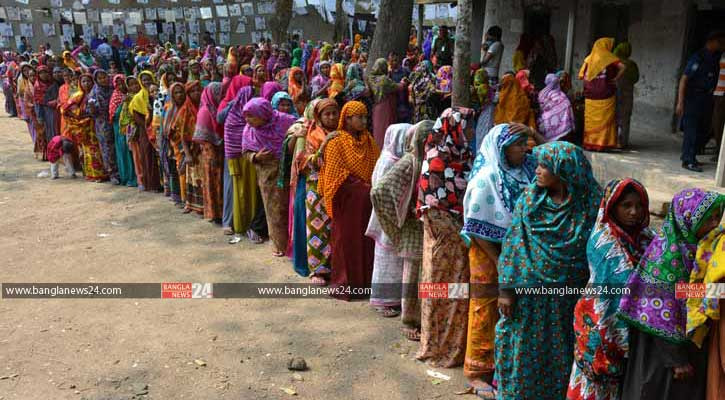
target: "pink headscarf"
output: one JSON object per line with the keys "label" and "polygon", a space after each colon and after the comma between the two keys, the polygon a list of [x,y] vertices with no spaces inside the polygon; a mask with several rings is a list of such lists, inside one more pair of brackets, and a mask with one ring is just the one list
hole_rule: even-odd
{"label": "pink headscarf", "polygon": [[296,121],[296,118],[288,114],[279,112],[273,109],[271,104],[268,100],[261,98],[253,98],[246,103],[243,109],[243,116],[246,118],[250,116],[256,117],[266,121],[265,125],[256,128],[249,124],[246,124],[242,137],[242,150],[257,152],[263,150],[268,150],[275,154],[278,159],[281,157],[283,144],[288,128]]}
{"label": "pink headscarf", "polygon": [[264,83],[261,90],[261,96],[270,102],[275,93],[284,90],[281,85],[274,81],[270,81]]}
{"label": "pink headscarf", "polygon": [[219,110],[223,110],[227,105],[227,104],[235,99],[241,88],[246,86],[250,86],[252,81],[251,78],[243,75],[237,75],[232,78],[226,90],[226,94],[224,98],[221,102],[219,106]]}
{"label": "pink headscarf", "polygon": [[217,122],[216,116],[222,96],[222,85],[218,82],[212,82],[203,91],[198,112],[195,131],[192,140],[195,142],[208,142],[217,146],[222,143],[223,131],[223,125]]}

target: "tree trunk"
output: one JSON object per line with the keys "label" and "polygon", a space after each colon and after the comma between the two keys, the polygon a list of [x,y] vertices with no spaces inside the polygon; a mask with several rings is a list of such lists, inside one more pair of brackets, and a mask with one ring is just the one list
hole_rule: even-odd
{"label": "tree trunk", "polygon": [[374,64],[375,60],[379,58],[386,58],[389,52],[395,52],[402,58],[405,56],[409,39],[411,23],[412,23],[413,0],[380,0],[379,13],[372,42],[370,48],[366,73],[368,73]]}
{"label": "tree trunk", "polygon": [[293,0],[276,0],[275,9],[275,15],[269,18],[268,24],[269,22],[274,43],[281,43],[286,42],[288,37],[287,33],[290,21],[292,17],[293,4]]}
{"label": "tree trunk", "polygon": [[471,78],[470,74],[471,44],[470,32],[472,11],[472,0],[458,0],[457,11],[457,22],[455,36],[454,58],[453,65],[454,76],[452,100],[452,106],[470,107],[471,103],[470,98],[470,92]]}
{"label": "tree trunk", "polygon": [[334,42],[342,42],[346,35],[346,29],[347,21],[348,17],[343,8],[343,0],[336,0],[335,11],[335,21]]}

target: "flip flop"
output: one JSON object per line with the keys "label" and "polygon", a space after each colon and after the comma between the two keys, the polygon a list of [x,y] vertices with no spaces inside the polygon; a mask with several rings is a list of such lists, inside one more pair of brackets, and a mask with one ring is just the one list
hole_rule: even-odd
{"label": "flip flop", "polygon": [[388,318],[392,318],[396,317],[400,315],[400,311],[395,309],[391,307],[380,307],[375,310],[383,317]]}
{"label": "flip flop", "polygon": [[414,341],[419,342],[420,340],[420,333],[419,329],[411,328],[402,328],[401,330],[405,338],[411,341]]}

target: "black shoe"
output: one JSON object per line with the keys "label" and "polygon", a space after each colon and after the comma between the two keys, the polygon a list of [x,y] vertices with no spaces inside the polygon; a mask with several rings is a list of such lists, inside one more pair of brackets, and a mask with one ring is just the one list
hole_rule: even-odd
{"label": "black shoe", "polygon": [[682,167],[685,169],[695,172],[703,172],[703,169],[699,166],[695,164],[682,164]]}

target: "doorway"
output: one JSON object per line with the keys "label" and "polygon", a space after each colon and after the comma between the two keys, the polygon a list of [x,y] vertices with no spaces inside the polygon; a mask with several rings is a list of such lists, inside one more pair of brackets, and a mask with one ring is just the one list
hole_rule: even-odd
{"label": "doorway", "polygon": [[620,43],[628,40],[628,30],[630,23],[630,12],[629,5],[624,4],[606,3],[597,3],[592,5],[592,35],[589,49],[597,39],[604,37],[610,37],[615,39],[615,43]]}

